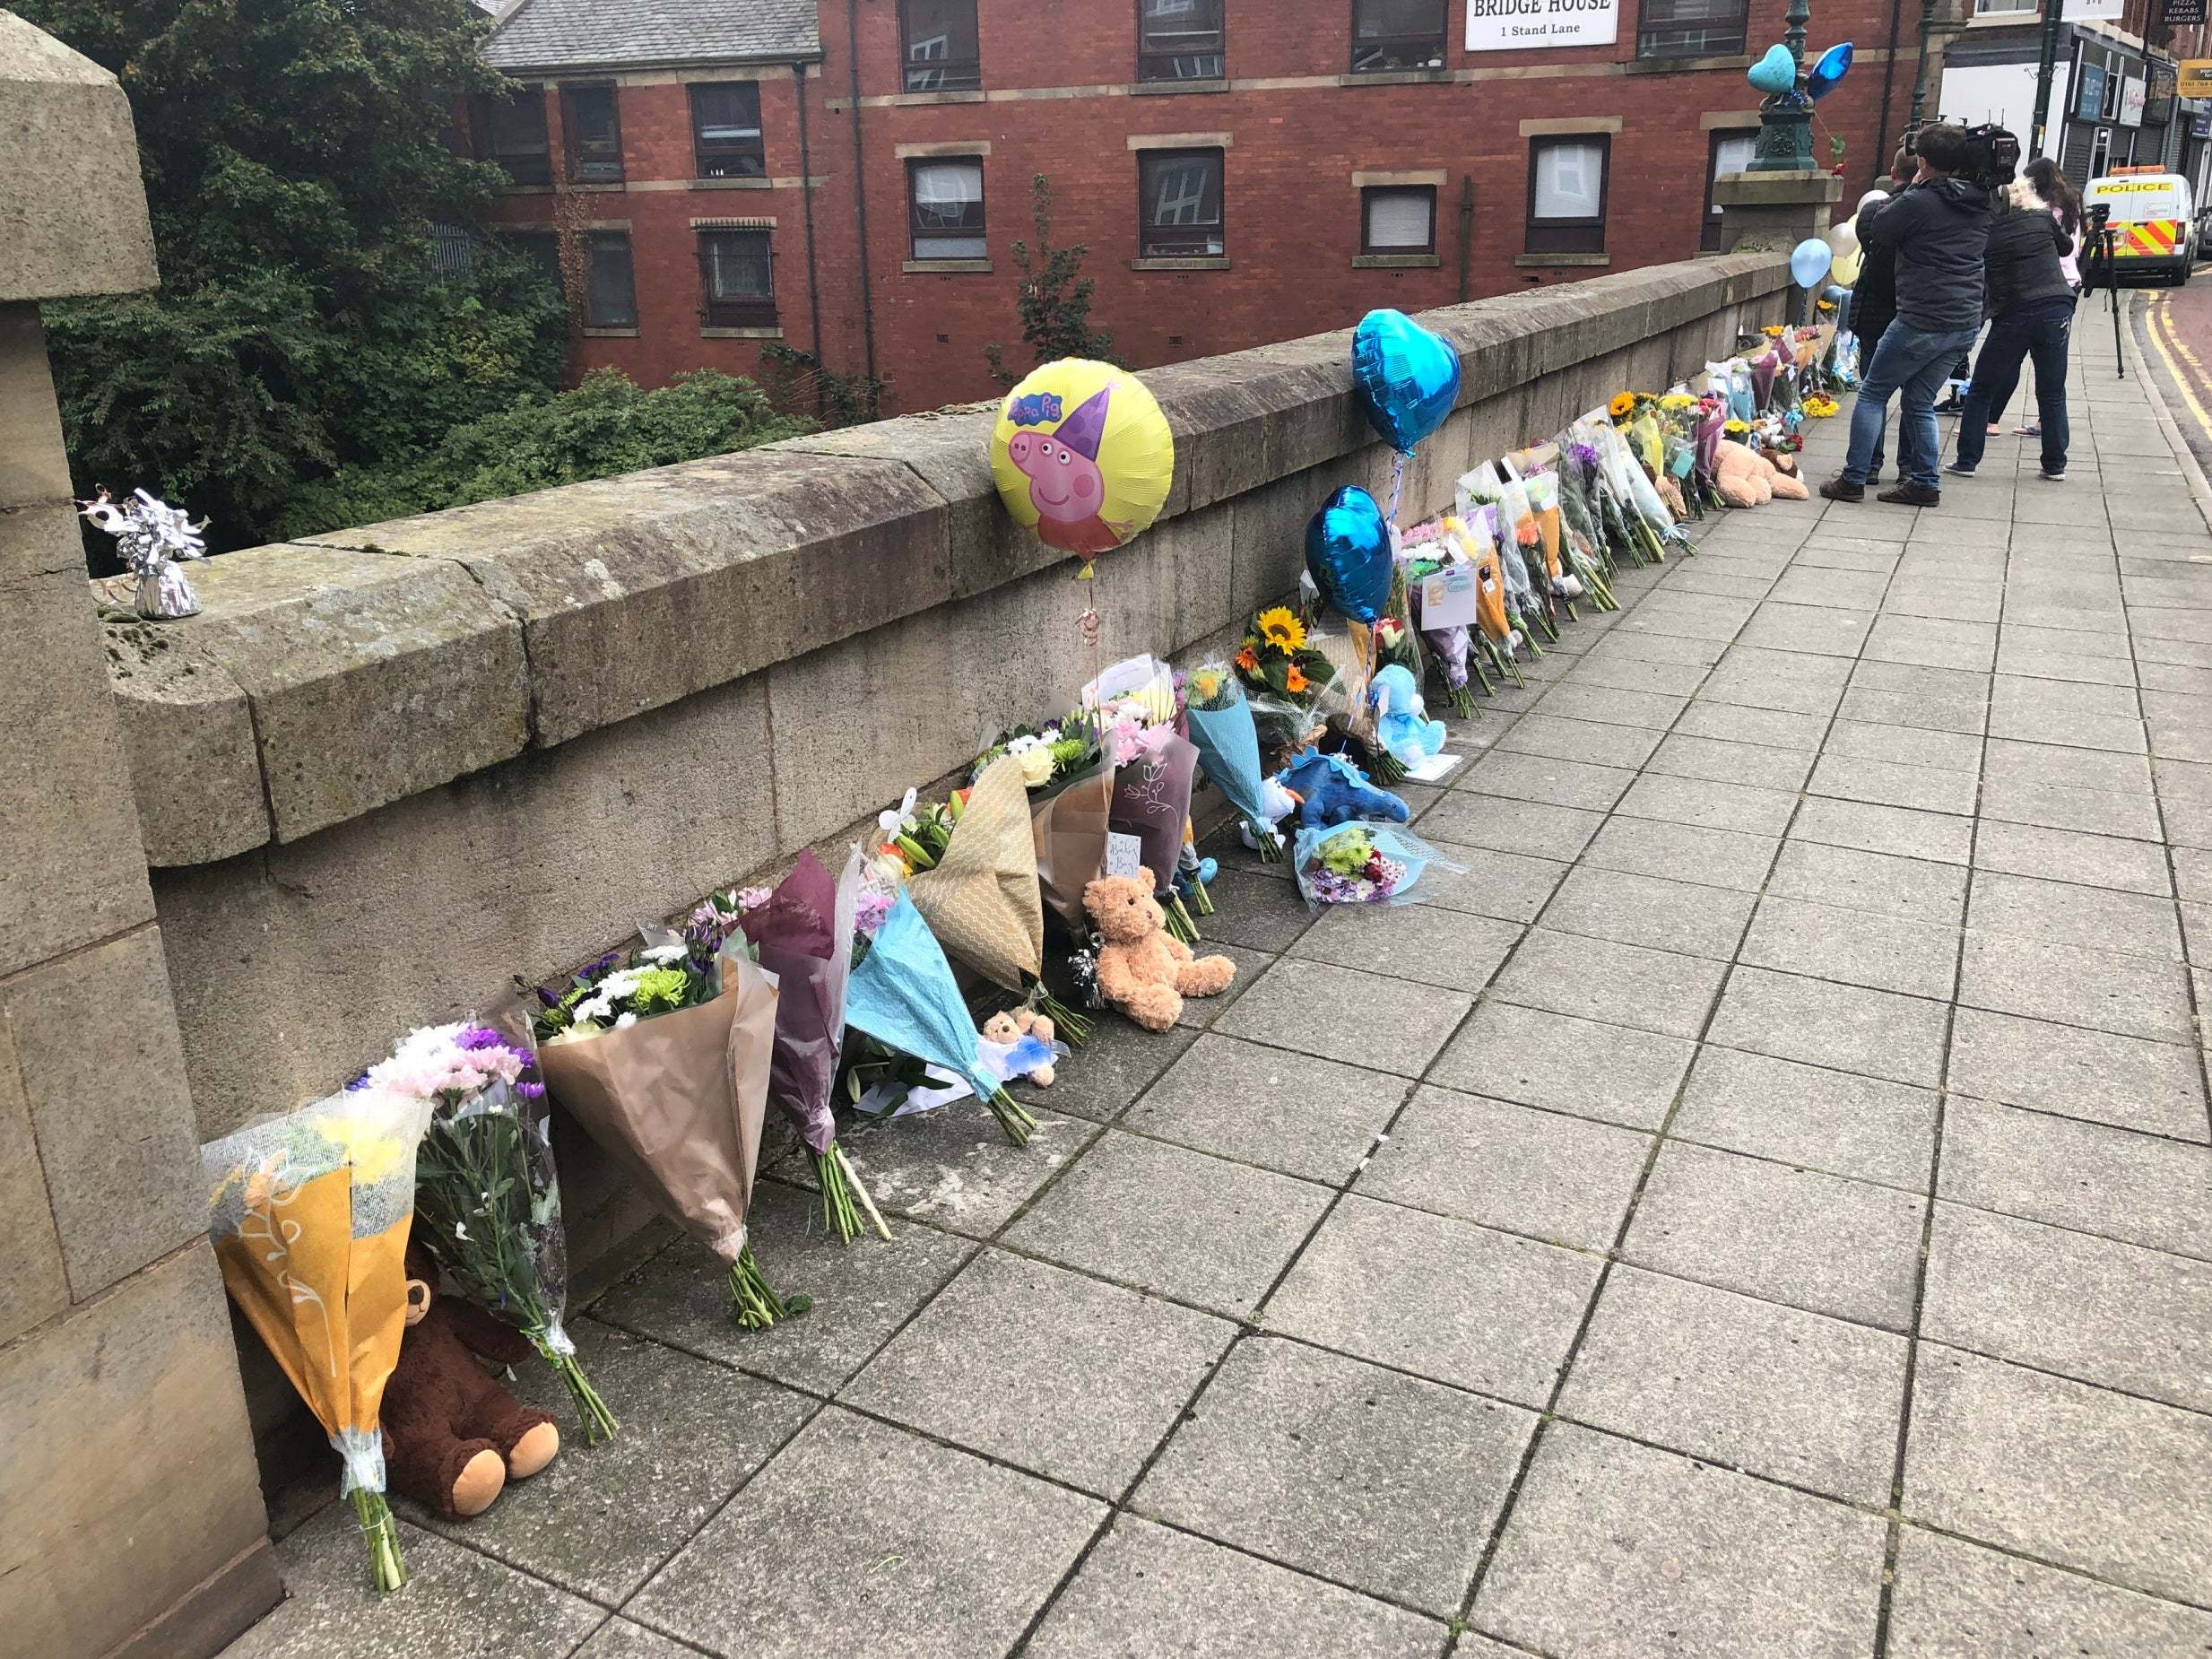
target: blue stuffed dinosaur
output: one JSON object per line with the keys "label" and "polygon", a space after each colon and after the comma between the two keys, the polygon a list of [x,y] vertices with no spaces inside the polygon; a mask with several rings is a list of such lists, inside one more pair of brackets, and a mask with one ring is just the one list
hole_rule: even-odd
{"label": "blue stuffed dinosaur", "polygon": [[1278,776],[1280,782],[1299,798],[1300,827],[1317,830],[1356,820],[1409,823],[1410,811],[1401,799],[1373,786],[1357,766],[1342,755],[1309,751]]}
{"label": "blue stuffed dinosaur", "polygon": [[1375,674],[1370,692],[1377,715],[1377,736],[1383,747],[1401,764],[1410,768],[1441,751],[1447,733],[1443,723],[1425,718],[1425,707],[1410,671],[1401,664],[1391,664]]}

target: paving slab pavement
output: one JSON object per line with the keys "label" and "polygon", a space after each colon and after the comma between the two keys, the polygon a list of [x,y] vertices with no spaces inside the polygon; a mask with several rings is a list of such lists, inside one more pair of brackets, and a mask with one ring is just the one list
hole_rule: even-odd
{"label": "paving slab pavement", "polygon": [[[282,1542],[291,1598],[230,1651],[238,1659],[508,1654],[594,1659],[1242,1655],[2204,1659],[2212,1638],[2212,1137],[2201,1031],[2212,904],[2212,537],[2145,387],[2090,351],[2073,370],[2074,460],[2061,485],[2009,434],[1933,509],[1783,502],[1703,522],[1697,555],[1621,577],[1622,613],[1587,619],[1453,738],[1470,762],[1418,802],[1418,830],[1465,865],[1409,910],[1308,916],[1281,871],[1228,854],[1212,933],[1239,962],[1238,990],[1158,1038],[1110,1020],[1035,1102],[1045,1130],[1020,1153],[973,1104],[848,1139],[898,1237],[839,1249],[811,1231],[796,1160],[771,1165],[760,1198],[760,1255],[815,1310],[765,1337],[734,1330],[705,1256],[674,1244],[577,1312],[579,1339],[626,1429],[456,1527],[404,1512],[411,1588],[377,1603],[347,1515],[326,1507]],[[1840,463],[1844,421],[1814,424],[1804,464],[1816,482]]]}

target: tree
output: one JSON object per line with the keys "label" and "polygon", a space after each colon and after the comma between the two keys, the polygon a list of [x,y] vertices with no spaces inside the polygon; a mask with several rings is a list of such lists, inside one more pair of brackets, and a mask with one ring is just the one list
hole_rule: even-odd
{"label": "tree", "polygon": [[454,428],[427,454],[387,465],[346,469],[300,491],[288,505],[276,528],[283,535],[305,535],[739,450],[812,431],[814,421],[777,413],[762,389],[747,380],[705,369],[681,376],[669,387],[644,391],[616,369],[594,370],[573,390],[551,398],[534,399]]}
{"label": "tree", "polygon": [[556,388],[562,361],[563,309],[551,284],[473,227],[500,180],[496,169],[455,156],[445,142],[454,95],[502,84],[479,56],[485,20],[467,0],[9,0],[13,9],[117,74],[132,101],[163,286],[149,294],[54,304],[46,314],[77,487],[145,485],[214,518],[213,544],[234,547],[274,534],[301,487],[348,467],[381,465],[433,446],[447,430]]}
{"label": "tree", "polygon": [[[1020,276],[1016,307],[1022,324],[1022,336],[1037,366],[1071,356],[1114,362],[1111,334],[1092,330],[1089,317],[1096,282],[1080,274],[1088,246],[1053,247],[1050,230],[1051,191],[1047,176],[1039,172],[1031,183],[1035,246],[1019,239],[1011,245],[1011,259]],[[1021,378],[1004,366],[1002,349],[995,342],[984,349],[994,378],[1010,388]]]}

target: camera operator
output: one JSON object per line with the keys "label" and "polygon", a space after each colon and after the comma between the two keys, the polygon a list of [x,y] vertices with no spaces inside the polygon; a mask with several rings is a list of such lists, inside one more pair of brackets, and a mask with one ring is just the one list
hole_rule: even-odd
{"label": "camera operator", "polygon": [[1915,507],[1939,506],[1940,440],[1932,405],[1952,364],[1974,342],[1982,317],[1991,193],[1965,171],[1983,149],[1960,126],[1936,124],[1918,135],[1919,169],[1913,184],[1895,197],[1861,211],[1858,234],[1867,249],[1894,249],[1896,316],[1866,368],[1852,418],[1849,454],[1841,474],[1820,486],[1823,497],[1841,502],[1861,502],[1887,421],[1889,396],[1902,393],[1900,465],[1908,469],[1896,488],[1881,493],[1883,501]]}
{"label": "camera operator", "polygon": [[1956,454],[1948,472],[1973,477],[1986,447],[1988,417],[2008,399],[2017,384],[2021,361],[2032,354],[2034,366],[2042,442],[2041,477],[2059,481],[2065,476],[2069,434],[2065,394],[2069,337],[2075,308],[2074,291],[2060,261],[2072,250],[2072,240],[2026,178],[2007,183],[1991,223],[1985,262],[1990,333],[1976,361],[1958,427]]}

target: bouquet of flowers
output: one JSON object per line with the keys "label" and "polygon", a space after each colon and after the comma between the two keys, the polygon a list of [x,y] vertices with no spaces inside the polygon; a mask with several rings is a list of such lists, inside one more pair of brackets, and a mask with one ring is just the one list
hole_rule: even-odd
{"label": "bouquet of flowers", "polygon": [[[1141,866],[1155,872],[1159,886],[1155,895],[1166,916],[1169,931],[1188,944],[1200,936],[1173,882],[1185,839],[1199,756],[1198,749],[1167,725],[1156,725],[1130,734],[1126,747],[1116,751],[1117,769],[1108,822],[1111,831],[1135,838],[1141,844]],[[1202,883],[1193,886],[1204,911]],[[1117,741],[1110,730],[1108,742]]]}
{"label": "bouquet of flowers", "polygon": [[980,1039],[945,954],[909,895],[898,894],[850,976],[846,1014],[848,1025],[890,1049],[969,1081],[998,1118],[1009,1139],[1016,1145],[1026,1145],[1037,1122],[985,1065],[978,1047]]}
{"label": "bouquet of flowers", "polygon": [[414,1205],[416,1155],[427,1113],[423,1102],[372,1087],[354,1090],[248,1127],[201,1149],[211,1196],[211,1236],[227,1290],[322,1425],[343,1463],[343,1494],[350,1498],[369,1549],[373,1583],[380,1593],[397,1589],[406,1576],[388,1504],[379,1415],[383,1392],[397,1361],[407,1300],[404,1256]]}
{"label": "bouquet of flowers", "polygon": [[1461,867],[1442,862],[1436,850],[1399,826],[1384,822],[1357,820],[1327,828],[1301,830],[1297,836],[1295,863],[1297,884],[1312,908],[1338,904],[1399,904],[1411,902],[1411,890],[1432,864],[1453,870]]}
{"label": "bouquet of flowers", "polygon": [[895,861],[909,874],[933,868],[943,854],[965,803],[965,792],[958,792],[944,803],[917,804],[917,791],[909,787],[899,806],[879,814],[880,842],[874,851],[877,857]]}
{"label": "bouquet of flowers", "polygon": [[[1538,604],[1520,541],[1522,530],[1527,531],[1529,549],[1535,549],[1539,537],[1532,517],[1507,503],[1496,464],[1487,461],[1460,480],[1457,494],[1462,521],[1495,526],[1496,568],[1504,584],[1503,603],[1513,639],[1505,648],[1512,651],[1524,647],[1531,656],[1540,659],[1543,654],[1532,637]],[[1478,517],[1476,508],[1488,509]]]}
{"label": "bouquet of flowers", "polygon": [[1305,746],[1322,722],[1317,707],[1323,692],[1333,687],[1337,677],[1334,663],[1311,641],[1306,621],[1288,606],[1276,606],[1256,612],[1232,662],[1246,691],[1265,760],[1278,768],[1289,754]]}
{"label": "bouquet of flowers", "polygon": [[561,989],[540,988],[533,1028],[546,1083],[618,1168],[648,1194],[666,1214],[727,1264],[735,1317],[746,1328],[759,1329],[811,1305],[803,1298],[781,1299],[768,1284],[750,1247],[746,1225],[764,1122],[778,1004],[777,989],[743,951],[716,949],[710,931],[695,925],[683,940],[594,960]]}
{"label": "bouquet of flowers", "polygon": [[414,1231],[454,1289],[526,1338],[566,1385],[591,1446],[614,1438],[619,1424],[583,1373],[563,1324],[568,1274],[560,1190],[548,1130],[545,1092],[533,1055],[490,1028],[469,1022],[419,1028],[398,1044],[392,1056],[372,1067],[355,1086],[421,1102],[429,1111],[417,1158]]}
{"label": "bouquet of flowers", "polygon": [[[1186,717],[1189,737],[1207,777],[1238,812],[1263,861],[1280,862],[1284,841],[1270,812],[1262,769],[1257,725],[1243,690],[1226,664],[1209,663],[1189,675]],[[1465,678],[1462,654],[1462,683]]]}
{"label": "bouquet of flowers", "polygon": [[[802,851],[792,873],[776,889],[741,893],[733,926],[762,968],[776,976],[778,994],[768,1094],[798,1130],[813,1162],[822,1199],[824,1221],[847,1244],[861,1231],[863,1210],[880,1237],[889,1238],[887,1228],[840,1142],[832,1103],[844,1038],[844,1010],[863,878],[863,857],[855,847],[840,878],[835,881],[811,851]],[[720,926],[723,914],[714,906],[713,919]]]}
{"label": "bouquet of flowers", "polygon": [[1428,578],[1451,567],[1472,567],[1461,542],[1458,520],[1450,517],[1416,526],[1407,532],[1402,541],[1413,621],[1442,677],[1455,712],[1467,718],[1476,713],[1471,684],[1479,678],[1486,696],[1494,691],[1472,649],[1473,628],[1464,623],[1431,624],[1426,599]]}
{"label": "bouquet of flowers", "polygon": [[1088,1022],[1051,996],[1043,985],[1044,925],[1036,848],[1020,755],[1002,752],[975,783],[945,850],[934,868],[916,874],[907,886],[910,897],[942,945],[985,978],[1042,1006],[1077,1043],[1088,1036]]}

